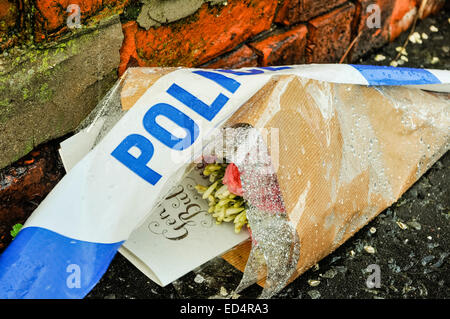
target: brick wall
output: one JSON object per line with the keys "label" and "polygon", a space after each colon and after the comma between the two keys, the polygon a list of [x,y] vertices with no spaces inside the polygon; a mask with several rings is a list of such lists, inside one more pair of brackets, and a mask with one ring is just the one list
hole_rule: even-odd
{"label": "brick wall", "polygon": [[[128,6],[137,11],[141,10],[138,0],[0,0],[0,52],[19,45],[44,45],[69,36],[72,32],[67,26],[66,20],[73,12],[68,12],[69,4],[79,5],[82,26],[89,26],[113,14],[122,14],[123,30],[125,38],[121,52],[120,74],[129,66],[201,66],[205,65],[227,67],[292,63],[338,62],[352,41],[357,37],[348,60],[354,60],[371,50],[382,45],[396,37],[411,25],[421,0],[279,0],[228,0],[221,2],[205,3],[193,14],[183,19],[146,30],[139,26],[135,16],[130,19],[124,12]],[[428,15],[439,10],[446,0],[428,0],[424,15]],[[374,10],[379,10],[380,24],[372,28],[367,25],[376,18]]]}
{"label": "brick wall", "polygon": [[85,27],[94,24],[103,19],[113,15],[122,13],[129,0],[0,0],[0,52],[15,46],[28,46],[42,44],[58,40],[70,36],[70,30],[67,26],[67,20],[73,12],[68,12],[68,8],[70,4],[78,5],[80,9],[81,22]]}

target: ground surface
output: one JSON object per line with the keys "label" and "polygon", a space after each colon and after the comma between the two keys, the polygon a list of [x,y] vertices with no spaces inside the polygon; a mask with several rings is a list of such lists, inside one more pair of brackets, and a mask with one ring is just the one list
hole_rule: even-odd
{"label": "ground surface", "polygon": [[[294,281],[278,294],[274,298],[450,298],[450,154],[447,153],[411,188],[406,192],[398,202],[382,213],[342,246],[319,263],[319,269],[311,269]],[[215,259],[183,277],[172,284],[162,288],[152,282],[118,253],[100,283],[89,293],[88,298],[219,298],[237,287],[242,274],[220,258]],[[428,39],[419,44],[409,43],[406,48],[408,61],[401,66],[428,68],[450,69],[450,29],[449,12],[444,12],[417,23],[416,32],[428,34]],[[403,44],[408,35],[407,31],[395,41],[362,59],[359,63],[368,64],[388,65],[397,54],[396,48]],[[381,288],[368,289],[366,281],[371,272],[366,272],[366,268],[372,264],[379,264],[381,272]],[[241,298],[256,298],[262,289],[255,285],[241,292]],[[374,247],[376,252],[370,255],[362,248],[367,245]],[[320,280],[319,286],[311,287],[307,282],[311,280]],[[375,57],[380,54],[386,57],[384,61],[376,61]],[[400,228],[396,222],[401,222],[407,225],[407,229]],[[438,31],[433,33],[430,29],[431,25],[437,27]],[[372,226],[376,230],[373,235],[369,230]]]}
{"label": "ground surface", "polygon": [[[397,203],[382,213],[332,254],[321,261],[317,267],[308,271],[289,285],[273,298],[450,298],[450,292],[450,159],[448,152],[414,185],[402,197]],[[125,298],[220,298],[233,291],[240,281],[242,274],[220,258],[216,258],[171,284],[162,288],[152,282],[121,255],[117,254],[106,273],[87,298],[104,298],[108,299]],[[409,43],[406,49],[408,61],[401,66],[428,68],[450,69],[450,25],[448,10],[418,23],[415,31],[427,34],[428,39],[423,39],[421,44]],[[396,47],[403,45],[407,35],[407,31],[394,42],[370,54],[357,63],[366,64],[388,65],[397,54]],[[371,274],[365,271],[370,264],[378,264],[381,271],[381,287],[370,289],[366,286],[366,279]],[[255,285],[241,293],[241,298],[256,298],[262,289]],[[24,209],[24,216],[30,213],[39,202],[35,200]],[[367,245],[375,247],[375,254],[369,254],[362,248]],[[7,245],[11,238],[0,238],[0,244]],[[311,280],[319,280],[320,284],[313,287],[307,282]],[[401,222],[406,225],[407,229],[400,228],[397,222]],[[433,33],[430,29],[431,25],[437,27],[438,31]],[[60,169],[62,164],[58,163],[54,166]]]}

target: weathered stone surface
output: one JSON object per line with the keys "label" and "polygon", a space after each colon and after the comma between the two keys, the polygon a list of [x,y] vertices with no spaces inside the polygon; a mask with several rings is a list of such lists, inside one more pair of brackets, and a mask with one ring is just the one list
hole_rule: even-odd
{"label": "weathered stone surface", "polygon": [[115,16],[102,22],[98,27],[66,42],[60,42],[55,46],[44,49],[28,49],[20,53],[5,55],[0,59],[0,168],[5,166],[26,154],[39,144],[72,131],[97,103],[117,78],[117,68],[119,64],[119,50],[122,44],[123,36],[119,18]]}

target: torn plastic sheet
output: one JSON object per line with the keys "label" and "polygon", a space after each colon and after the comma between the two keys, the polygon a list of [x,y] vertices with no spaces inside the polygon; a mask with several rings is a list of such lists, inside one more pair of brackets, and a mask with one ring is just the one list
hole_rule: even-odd
{"label": "torn plastic sheet", "polygon": [[[105,272],[117,249],[175,181],[181,179],[187,166],[203,153],[196,143],[208,141],[214,130],[230,123],[229,119],[239,111],[250,110],[247,119],[256,114],[259,121],[240,121],[258,128],[287,113],[284,109],[289,106],[281,105],[280,112],[273,108],[271,97],[293,94],[292,83],[305,89],[318,85],[318,92],[335,92],[347,108],[344,113],[335,111],[333,96],[304,93],[312,99],[301,100],[306,104],[315,106],[308,110],[310,127],[298,127],[299,131],[314,134],[332,143],[337,135],[327,129],[322,131],[313,125],[330,119],[340,125],[343,133],[348,137],[343,146],[345,150],[342,171],[348,173],[341,178],[353,178],[352,164],[358,163],[358,156],[352,156],[351,124],[364,125],[350,106],[357,94],[375,94],[366,85],[396,85],[412,86],[450,93],[450,76],[449,71],[342,65],[306,65],[263,68],[248,68],[237,70],[213,70],[183,69],[171,70],[149,84],[141,83],[142,93],[131,104],[132,108],[121,116],[117,93],[123,84],[117,84],[99,106],[107,114],[110,106],[118,112],[109,122],[98,111],[94,116],[94,125],[89,124],[85,129],[96,129],[104,136],[84,145],[84,155],[46,198],[27,221],[19,235],[0,257],[0,296],[4,298],[82,298],[89,292]],[[306,240],[302,222],[306,222],[310,194],[317,194],[316,184],[298,178],[307,188],[301,190],[296,183],[292,189],[287,187],[288,171],[282,169],[277,175],[289,219],[296,226],[302,248],[299,264],[294,268],[293,277],[305,270],[310,262],[329,252],[334,246],[317,246],[318,251],[311,250],[311,242]],[[434,136],[436,143],[429,153],[423,153],[421,173],[448,148],[448,132],[437,126],[447,124],[448,119],[428,114],[425,107],[412,112],[410,130],[425,133],[424,145],[432,145]],[[351,215],[349,222],[334,218],[334,223],[344,223],[349,229],[337,229],[333,240],[338,244],[365,222],[366,216]],[[421,175],[417,174],[399,186],[389,181],[398,191],[386,201],[373,197],[373,213],[390,203]],[[269,271],[275,267],[268,266],[269,285],[262,296],[270,296],[285,285],[286,277]],[[404,94],[404,100],[393,94],[399,102],[395,109],[419,107]],[[289,273],[296,255],[295,250],[289,250],[286,266],[279,269]],[[158,114],[170,118],[174,123],[164,130],[156,120]],[[78,268],[82,275],[79,282],[69,283],[70,271]],[[162,69],[143,68],[138,71],[147,74],[158,74]],[[179,126],[187,133],[184,138],[170,132]],[[334,201],[337,197],[339,185],[334,185],[329,193]],[[254,249],[250,261],[265,253],[264,249]],[[251,109],[255,104],[272,106],[257,112]],[[312,218],[322,218],[321,211],[313,210]],[[139,154],[127,152],[134,146],[143,151]],[[241,288],[253,280],[246,274]],[[408,169],[417,162],[415,156],[406,165]],[[323,172],[318,166],[308,168],[313,172]],[[330,83],[331,90],[323,90],[323,83]],[[262,99],[257,103],[247,103],[257,96]],[[418,89],[413,89],[412,97],[420,96]],[[171,155],[175,150],[177,161],[174,165]],[[285,223],[278,228],[286,227],[289,234],[290,223]],[[325,219],[325,225],[333,225],[333,220]],[[327,167],[318,162],[324,169],[323,177],[327,175]],[[376,196],[378,185],[370,187]],[[426,103],[432,98],[428,95],[422,99]],[[257,210],[253,216],[258,217],[262,212]],[[347,122],[345,112],[353,120]],[[436,123],[430,122],[427,118],[436,119]],[[445,110],[441,105],[437,112]],[[310,235],[321,233],[316,230]],[[363,142],[366,136],[359,136]],[[381,93],[380,98],[388,98]],[[277,216],[284,216],[281,211]]]}

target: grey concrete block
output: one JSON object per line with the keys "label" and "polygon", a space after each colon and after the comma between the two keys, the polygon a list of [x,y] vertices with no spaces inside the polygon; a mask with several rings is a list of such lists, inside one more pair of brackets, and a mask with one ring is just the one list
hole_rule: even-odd
{"label": "grey concrete block", "polygon": [[85,118],[115,81],[117,77],[117,69],[120,59],[119,50],[123,41],[123,35],[119,17],[115,16],[102,22],[94,28],[81,32],[69,39],[44,49],[29,48],[19,52],[3,54],[0,58],[0,168],[4,167],[31,151],[35,146],[46,141],[62,136],[74,130],[81,120]]}

